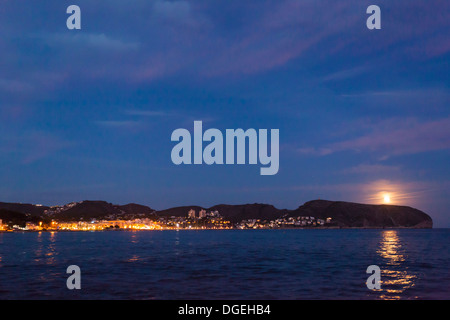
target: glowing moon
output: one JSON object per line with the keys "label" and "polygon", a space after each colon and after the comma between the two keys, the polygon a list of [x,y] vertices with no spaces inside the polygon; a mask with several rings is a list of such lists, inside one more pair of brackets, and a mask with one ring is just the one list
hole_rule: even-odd
{"label": "glowing moon", "polygon": [[391,202],[390,196],[387,194],[385,194],[384,197],[384,203],[388,204],[389,203]]}

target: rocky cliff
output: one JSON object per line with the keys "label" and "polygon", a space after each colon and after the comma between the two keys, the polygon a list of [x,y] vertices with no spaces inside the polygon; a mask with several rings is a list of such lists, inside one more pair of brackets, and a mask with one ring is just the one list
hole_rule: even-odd
{"label": "rocky cliff", "polygon": [[316,200],[305,203],[297,209],[290,212],[289,216],[313,216],[317,218],[324,219],[331,217],[334,224],[340,227],[380,228],[393,228],[397,227],[414,228],[432,228],[432,220],[430,216],[420,210],[405,206],[387,205],[374,205],[337,201]]}

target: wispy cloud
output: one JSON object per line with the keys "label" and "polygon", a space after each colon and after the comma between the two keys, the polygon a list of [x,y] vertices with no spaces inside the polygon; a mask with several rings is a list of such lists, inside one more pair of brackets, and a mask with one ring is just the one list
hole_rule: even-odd
{"label": "wispy cloud", "polygon": [[[19,36],[24,43],[17,47],[13,41],[0,43],[6,62],[20,61],[24,69],[44,70],[34,59],[23,59],[30,53],[16,48],[39,47],[44,43],[49,47],[38,52],[49,62],[56,57],[51,66],[55,70],[88,78],[119,79],[136,84],[158,80],[175,74],[200,79],[228,76],[244,76],[257,74],[280,68],[297,59],[312,54],[321,62],[337,58],[342,69],[324,76],[323,81],[330,82],[357,76],[365,72],[364,67],[357,67],[334,54],[352,55],[350,59],[375,56],[388,49],[403,59],[425,50],[431,58],[450,52],[446,32],[449,26],[449,5],[441,0],[435,7],[419,1],[410,1],[407,6],[400,4],[389,4],[389,10],[403,13],[383,24],[382,36],[372,41],[367,39],[367,30],[364,24],[364,5],[357,1],[336,2],[327,0],[322,6],[315,1],[282,0],[263,2],[257,1],[235,4],[225,1],[216,2],[179,0],[175,1],[158,0],[154,1],[137,1],[131,6],[119,1],[112,1],[107,8],[95,5],[90,9],[101,11],[103,17],[82,32],[56,32],[52,23],[50,28],[44,24],[34,35],[22,37],[23,30],[31,27],[29,22],[6,20],[7,30],[18,30],[7,35],[12,39]],[[38,16],[49,10],[46,6],[38,7]],[[20,4],[11,4],[13,9]]]}
{"label": "wispy cloud", "polygon": [[191,5],[189,1],[180,0],[174,1],[158,0],[153,3],[153,18],[159,19],[163,20],[164,19],[168,22],[178,24],[192,24],[196,22],[192,14],[192,10]]}
{"label": "wispy cloud", "polygon": [[117,128],[130,129],[134,129],[139,127],[143,124],[139,121],[129,120],[104,120],[100,121],[95,121],[95,124],[102,127],[109,128]]}
{"label": "wispy cloud", "polygon": [[433,87],[427,88],[423,88],[400,89],[380,90],[345,94],[341,94],[342,97],[349,98],[363,98],[372,99],[376,98],[383,99],[391,99],[396,98],[403,99],[416,100],[418,99],[422,101],[425,99],[436,99],[438,98],[447,102],[450,102],[450,93],[444,88]]}
{"label": "wispy cloud", "polygon": [[75,143],[64,139],[54,134],[42,131],[30,131],[21,133],[13,137],[11,136],[0,138],[0,149],[3,154],[8,154],[12,157],[14,155],[18,156],[20,160],[24,164],[29,164],[39,160],[47,158],[54,155],[63,150],[71,147],[75,145]]}
{"label": "wispy cloud", "polygon": [[344,169],[338,173],[345,174],[368,175],[391,174],[400,172],[401,168],[401,167],[397,166],[393,166],[378,164],[359,164],[359,165]]}
{"label": "wispy cloud", "polygon": [[346,151],[361,152],[377,152],[388,156],[392,156],[406,154],[412,154],[430,151],[450,149],[450,118],[428,121],[423,121],[413,118],[405,119],[394,118],[382,121],[376,124],[366,132],[357,137],[328,144],[323,147],[307,147],[299,148],[297,151],[303,154],[309,154],[323,156],[338,152]]}
{"label": "wispy cloud", "polygon": [[137,50],[141,45],[137,42],[127,41],[110,36],[103,33],[65,33],[50,33],[37,35],[37,37],[42,39],[52,46],[65,46],[69,45],[77,48],[77,50],[82,49],[91,48],[106,50]]}
{"label": "wispy cloud", "polygon": [[370,133],[357,138],[335,143],[329,147],[334,152],[347,150],[360,151],[378,151],[384,153],[393,155],[410,154],[437,150],[450,149],[450,118],[445,119],[423,122],[413,119],[403,120],[397,119],[393,125],[392,120],[389,121],[389,127],[382,123]]}
{"label": "wispy cloud", "polygon": [[25,93],[30,91],[34,88],[33,87],[32,85],[22,80],[10,79],[4,79],[0,78],[0,91],[5,91],[11,93]]}
{"label": "wispy cloud", "polygon": [[148,110],[128,109],[123,112],[128,115],[136,116],[149,117],[157,117],[170,116],[174,115],[173,113],[164,111]]}
{"label": "wispy cloud", "polygon": [[321,80],[325,82],[344,80],[346,79],[353,78],[360,75],[364,74],[368,72],[373,68],[369,66],[356,66],[358,67],[354,67],[337,71],[324,76],[323,76]]}

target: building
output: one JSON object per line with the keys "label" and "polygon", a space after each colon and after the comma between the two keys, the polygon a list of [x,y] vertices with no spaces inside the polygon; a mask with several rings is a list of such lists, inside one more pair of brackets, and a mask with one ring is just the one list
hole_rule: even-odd
{"label": "building", "polygon": [[207,216],[206,212],[207,211],[203,209],[199,211],[199,218],[205,218]]}
{"label": "building", "polygon": [[211,211],[209,214],[210,217],[220,217],[220,215],[218,211],[216,209],[215,211]]}
{"label": "building", "polygon": [[27,222],[25,228],[25,230],[35,231],[40,230],[42,229],[40,224],[39,226],[34,223],[30,222]]}
{"label": "building", "polygon": [[188,213],[188,217],[191,218],[195,218],[195,213],[196,215],[195,210],[191,209],[190,209]]}

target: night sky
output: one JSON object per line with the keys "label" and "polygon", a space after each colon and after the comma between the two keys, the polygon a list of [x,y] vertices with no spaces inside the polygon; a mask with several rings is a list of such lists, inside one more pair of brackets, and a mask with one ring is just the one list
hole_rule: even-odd
{"label": "night sky", "polygon": [[[307,201],[319,198],[367,203],[383,203],[384,195],[388,193],[392,204],[413,206],[428,213],[438,227],[450,227],[450,66],[450,2],[435,0],[363,1],[274,0],[120,1],[62,1],[0,0],[0,201],[55,205],[84,200],[103,200],[118,204],[135,202],[159,209],[182,205],[212,206],[216,204],[269,203],[279,208],[293,209]],[[259,173],[260,165],[173,165],[170,155],[175,143],[171,141],[171,133],[178,128],[193,130],[193,120],[202,120],[204,129],[280,129],[280,167],[277,175],[263,177]],[[68,30],[66,9],[71,3],[81,7],[81,30]],[[371,3],[381,7],[381,30],[368,30],[366,9]]]}

